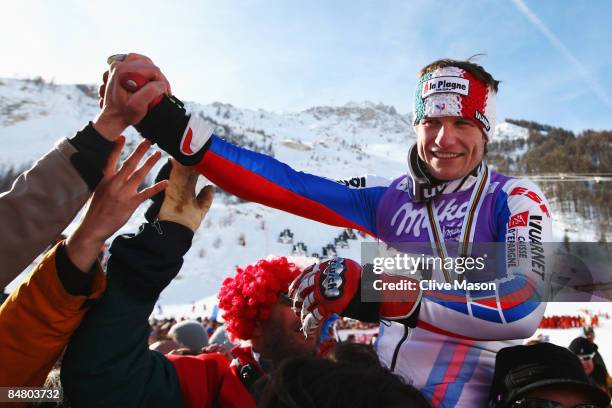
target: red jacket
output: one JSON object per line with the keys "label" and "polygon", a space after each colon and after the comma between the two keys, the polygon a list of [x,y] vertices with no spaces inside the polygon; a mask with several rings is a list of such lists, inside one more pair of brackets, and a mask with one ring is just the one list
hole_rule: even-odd
{"label": "red jacket", "polygon": [[256,401],[245,385],[240,374],[241,368],[251,366],[260,375],[265,375],[263,370],[253,356],[251,347],[235,347],[232,352],[236,358],[230,363],[223,355],[216,353],[210,353],[193,356],[165,355],[174,365],[180,384],[182,397],[184,402],[184,408],[210,408],[214,407],[229,408],[256,408]]}

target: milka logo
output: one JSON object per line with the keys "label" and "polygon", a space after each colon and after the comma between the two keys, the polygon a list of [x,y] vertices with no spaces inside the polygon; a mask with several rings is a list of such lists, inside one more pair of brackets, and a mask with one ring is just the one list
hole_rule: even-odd
{"label": "milka logo", "polygon": [[461,231],[461,227],[458,227],[454,228],[445,228],[443,234],[444,239],[447,240],[451,240],[455,238],[460,235]]}
{"label": "milka logo", "polygon": [[[410,234],[415,237],[419,237],[423,229],[427,230],[428,220],[427,209],[423,206],[415,210],[413,202],[407,202],[398,209],[391,220],[390,225],[397,228],[395,232],[396,236],[404,234]],[[469,202],[458,204],[456,199],[452,199],[446,203],[443,199],[438,206],[437,217],[441,226],[451,221],[461,219],[465,216]],[[457,225],[447,225],[447,227],[457,227]]]}

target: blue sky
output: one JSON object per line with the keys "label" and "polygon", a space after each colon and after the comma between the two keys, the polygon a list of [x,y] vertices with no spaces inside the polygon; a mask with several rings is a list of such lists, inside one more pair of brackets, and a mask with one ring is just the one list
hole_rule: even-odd
{"label": "blue sky", "polygon": [[449,1],[239,1],[64,1],[58,2],[23,0],[2,5],[0,77],[28,77],[40,75],[59,83],[97,83],[105,67],[105,57],[116,52],[133,51],[148,54],[166,73],[178,98],[203,102],[220,101],[243,107],[283,111],[301,110],[316,105],[339,105],[351,101],[368,100],[393,105],[401,112],[410,112],[417,71],[420,67],[439,57],[464,58],[477,53],[487,53],[479,61],[502,83],[498,100],[498,118],[523,118],[573,129],[612,129],[612,23],[612,2],[605,0],[576,1],[490,0]]}

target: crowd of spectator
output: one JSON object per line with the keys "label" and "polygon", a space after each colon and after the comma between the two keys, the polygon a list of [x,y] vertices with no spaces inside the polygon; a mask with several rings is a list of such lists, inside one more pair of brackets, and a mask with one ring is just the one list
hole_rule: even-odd
{"label": "crowd of spectator", "polygon": [[[599,327],[599,315],[593,314],[592,316],[576,315],[555,315],[543,317],[539,327],[543,329],[559,329],[580,328],[589,325],[593,327]],[[607,319],[607,315],[602,315]]]}

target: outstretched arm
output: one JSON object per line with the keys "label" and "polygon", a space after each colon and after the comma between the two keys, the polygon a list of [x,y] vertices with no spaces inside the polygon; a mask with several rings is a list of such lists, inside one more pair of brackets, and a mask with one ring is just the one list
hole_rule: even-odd
{"label": "outstretched arm", "polygon": [[103,171],[114,144],[126,127],[142,120],[152,99],[161,94],[169,92],[169,85],[157,70],[147,67],[144,71],[151,82],[136,93],[125,91],[114,77],[107,77],[106,98],[97,117],[72,138],[63,140],[25,172],[18,177],[9,191],[0,193],[0,217],[3,227],[3,238],[0,242],[0,289],[5,287],[62,233],[89,198],[103,176]]}
{"label": "outstretched arm", "polygon": [[[189,116],[180,101],[174,97],[165,97],[156,105],[152,107],[144,118],[136,127],[143,136],[155,143],[183,164],[193,166],[202,174],[223,189],[244,199],[276,208],[307,218],[332,225],[354,228],[376,236],[376,225],[375,212],[385,187],[377,187],[354,189],[330,179],[297,171],[273,158],[232,145],[213,134],[212,128],[196,115]],[[148,58],[129,53],[122,62],[115,63],[110,72],[121,77],[137,75],[146,81],[147,67],[152,70],[154,66]]]}
{"label": "outstretched arm", "polygon": [[109,160],[104,177],[94,192],[93,198],[81,223],[68,239],[59,243],[47,253],[25,281],[17,288],[0,308],[0,358],[3,362],[3,368],[0,372],[0,386],[42,386],[49,371],[57,359],[88,308],[88,300],[99,298],[104,289],[105,279],[97,259],[105,240],[124,224],[139,204],[164,187],[164,182],[138,193],[136,189],[160,155],[152,155],[139,170],[136,166],[145,153],[150,144],[144,141],[124,164],[119,173],[115,169],[123,144],[118,142]]}
{"label": "outstretched arm", "polygon": [[232,145],[212,134],[202,159],[195,168],[220,187],[246,200],[253,201],[300,216],[331,225],[353,228],[363,231],[373,236],[377,236],[376,221],[376,210],[379,201],[386,188],[381,186],[354,189],[333,180],[298,171],[271,157]]}
{"label": "outstretched arm", "polygon": [[178,273],[182,265],[184,255],[190,247],[193,235],[212,202],[212,190],[210,185],[197,195],[193,193],[197,179],[188,168],[182,168],[172,170],[163,202],[155,223],[145,223],[136,234],[117,237],[111,247],[111,255],[108,265],[107,289],[99,303],[94,306],[72,338],[63,361],[62,378],[65,394],[73,405],[94,407],[111,406],[155,407],[183,406],[180,383],[173,365],[162,354],[149,350],[147,342],[150,330],[148,319],[161,292]]}

